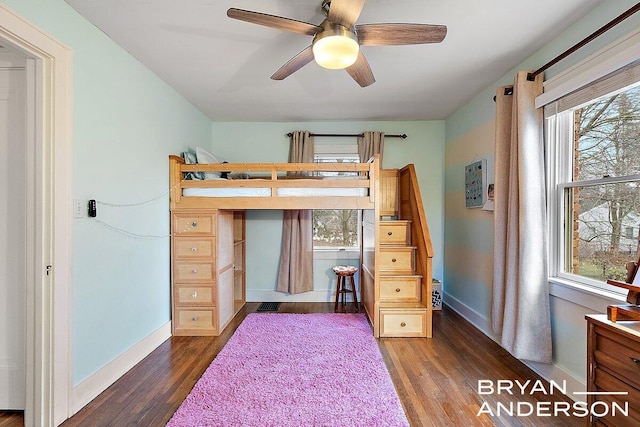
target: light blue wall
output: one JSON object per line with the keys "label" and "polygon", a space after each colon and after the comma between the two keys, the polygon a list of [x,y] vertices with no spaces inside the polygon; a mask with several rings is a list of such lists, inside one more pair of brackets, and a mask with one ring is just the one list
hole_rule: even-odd
{"label": "light blue wall", "polygon": [[[443,215],[444,209],[443,202],[444,180],[443,174],[444,156],[444,121],[402,122],[214,122],[212,150],[217,155],[231,162],[243,161],[252,162],[287,162],[289,142],[286,133],[295,130],[308,130],[318,133],[359,133],[366,130],[378,130],[390,134],[406,133],[409,137],[405,140],[388,138],[385,142],[383,168],[400,168],[411,162],[415,165],[434,248],[434,277],[441,278],[443,269]],[[265,300],[270,297],[274,300],[283,300],[282,294],[272,291],[275,287],[281,235],[281,211],[255,211],[247,213],[247,290],[249,299]],[[342,260],[330,261],[319,261],[315,263],[316,277],[315,286],[317,293],[313,298],[326,298],[331,284],[327,280],[327,269]],[[336,139],[316,138],[316,144],[335,143]],[[286,300],[303,300],[309,296],[294,296]]]}
{"label": "light blue wall", "polygon": [[[188,143],[208,146],[211,139],[211,121],[61,0],[4,0],[5,4],[73,50],[73,198],[84,200],[92,199],[117,204],[131,204],[159,198],[142,206],[118,208],[98,205],[98,219],[108,225],[86,218],[73,220],[72,332],[73,384],[77,384],[170,320],[168,180],[168,155],[180,152]],[[113,230],[110,225],[130,233],[165,237],[151,238],[132,237]]]}
{"label": "light blue wall", "polygon": [[[516,70],[536,69],[625,11],[637,2],[628,0],[607,0],[576,24],[568,29],[537,53],[525,61],[494,84],[484,90],[446,120],[445,217],[445,270],[444,277],[445,301],[460,309],[482,329],[488,332],[490,313],[493,249],[493,217],[490,213],[464,208],[464,190],[463,171],[464,165],[478,158],[486,158],[492,166],[494,154],[493,141],[495,114],[495,105],[492,99],[498,86],[512,84]],[[584,315],[596,311],[593,307],[600,304],[590,304],[591,308],[580,305],[566,297],[552,296],[551,303],[554,365],[584,383],[586,372],[586,326]],[[545,79],[554,76],[640,26],[640,14],[636,14],[582,49],[556,65],[546,72]],[[489,182],[493,182],[493,166],[489,171]],[[607,306],[603,303],[600,310]]]}

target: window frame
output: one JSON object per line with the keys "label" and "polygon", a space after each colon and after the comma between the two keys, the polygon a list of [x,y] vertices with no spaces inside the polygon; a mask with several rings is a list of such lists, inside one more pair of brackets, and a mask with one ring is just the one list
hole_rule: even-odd
{"label": "window frame", "polygon": [[[568,272],[567,263],[567,243],[569,238],[566,234],[571,232],[573,228],[573,220],[569,219],[570,203],[567,190],[572,188],[640,181],[640,174],[595,179],[573,180],[573,155],[574,111],[601,98],[628,90],[630,85],[622,89],[616,90],[602,96],[595,97],[586,102],[559,112],[556,105],[545,108],[545,142],[547,169],[547,192],[549,259],[549,281],[561,284],[594,290],[598,293],[604,292],[606,296],[625,297],[627,291],[621,288],[610,285],[605,282],[595,279]],[[640,87],[640,81],[632,85]]]}
{"label": "window frame", "polygon": [[[357,260],[360,256],[362,237],[362,211],[357,209],[357,220],[356,224],[357,232],[357,243],[353,246],[321,246],[316,244],[315,239],[313,242],[313,250],[315,259],[349,259]],[[320,144],[316,143],[314,153],[314,162],[319,163],[319,159],[331,159],[342,158],[352,161],[359,162],[358,147],[356,143],[346,144],[347,143],[331,144]]]}

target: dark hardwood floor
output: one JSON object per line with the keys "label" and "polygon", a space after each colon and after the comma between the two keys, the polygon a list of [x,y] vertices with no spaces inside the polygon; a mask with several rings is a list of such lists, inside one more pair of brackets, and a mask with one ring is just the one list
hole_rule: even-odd
{"label": "dark hardwood floor", "polygon": [[[400,338],[379,339],[379,347],[412,426],[584,426],[584,418],[556,417],[490,416],[485,413],[477,415],[483,402],[487,402],[484,412],[496,412],[498,402],[505,405],[527,402],[532,405],[541,402],[571,401],[557,393],[550,395],[539,392],[533,394],[493,395],[478,393],[478,380],[504,380],[535,381],[541,378],[450,309],[444,307],[442,311],[434,313],[434,339]],[[255,312],[259,303],[248,303],[219,337],[172,337],[74,416],[63,423],[63,427],[82,426],[164,426],[196,382],[248,313]],[[293,313],[333,312],[333,303],[283,303],[278,311]],[[0,427],[21,426],[24,420],[20,414],[0,412]]]}

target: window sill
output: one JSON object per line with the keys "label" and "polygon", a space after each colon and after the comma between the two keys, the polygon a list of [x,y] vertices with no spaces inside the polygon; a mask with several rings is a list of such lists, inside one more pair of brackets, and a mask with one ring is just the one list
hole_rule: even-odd
{"label": "window sill", "polygon": [[613,304],[623,304],[626,300],[626,293],[622,292],[619,293],[591,287],[567,280],[556,277],[549,278],[550,290],[550,295],[582,306],[596,311],[600,313],[606,313],[607,306]]}
{"label": "window sill", "polygon": [[344,248],[340,249],[330,248],[314,248],[314,259],[325,260],[336,260],[340,259],[355,260],[360,260],[360,251],[355,248]]}

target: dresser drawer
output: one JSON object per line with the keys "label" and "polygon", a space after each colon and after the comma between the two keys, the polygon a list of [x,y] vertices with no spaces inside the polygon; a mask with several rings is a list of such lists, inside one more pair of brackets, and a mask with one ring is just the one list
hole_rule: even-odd
{"label": "dresser drawer", "polygon": [[640,389],[640,343],[628,339],[623,336],[614,334],[603,328],[596,327],[596,338],[594,355],[597,367],[604,367],[608,370],[616,373],[616,375],[626,382]]}
{"label": "dresser drawer", "polygon": [[380,337],[426,337],[427,325],[427,309],[380,309]]}
{"label": "dresser drawer", "polygon": [[217,333],[217,324],[216,326],[217,311],[215,307],[210,309],[175,309],[174,328],[174,335],[186,334],[199,335],[213,335]]}
{"label": "dresser drawer", "polygon": [[381,222],[379,227],[380,231],[379,238],[381,244],[386,245],[406,245],[410,244],[410,223],[406,221],[390,221],[388,222]]}
{"label": "dresser drawer", "polygon": [[175,286],[174,291],[174,304],[181,306],[201,306],[206,305],[211,306],[216,305],[215,296],[215,288],[212,286]]}
{"label": "dresser drawer", "polygon": [[[640,390],[630,386],[609,373],[597,367],[594,371],[594,377],[596,389],[604,394],[594,395],[594,401],[601,402],[607,402],[607,407],[612,408],[614,403],[619,407],[624,408],[628,403],[629,416],[618,415],[614,417],[609,414],[601,419],[604,424],[618,427],[635,426],[640,426]],[[627,392],[627,395],[618,395],[606,394],[606,392]],[[603,412],[604,405],[599,404],[598,412]]]}
{"label": "dresser drawer", "polygon": [[402,276],[384,277],[384,276],[380,278],[380,302],[419,302],[421,295],[421,276]]}
{"label": "dresser drawer", "polygon": [[216,215],[215,213],[205,214],[199,213],[195,214],[185,213],[177,213],[173,215],[173,235],[215,235],[215,223]]}
{"label": "dresser drawer", "polygon": [[214,280],[214,269],[212,263],[179,262],[174,262],[174,282],[176,283],[180,282],[184,283],[193,282],[210,282]]}
{"label": "dresser drawer", "polygon": [[384,271],[398,273],[412,273],[415,267],[414,256],[414,252],[415,248],[411,247],[380,247],[379,270]]}
{"label": "dresser drawer", "polygon": [[213,256],[215,245],[215,238],[207,237],[174,237],[174,258],[183,258],[187,259],[192,258],[205,257],[209,258]]}

